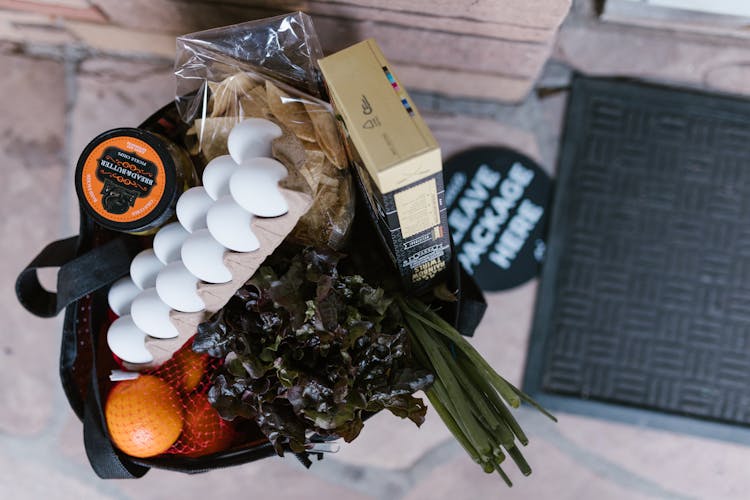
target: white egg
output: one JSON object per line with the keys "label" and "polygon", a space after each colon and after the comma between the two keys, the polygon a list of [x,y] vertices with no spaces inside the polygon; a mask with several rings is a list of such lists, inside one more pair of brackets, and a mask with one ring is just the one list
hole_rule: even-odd
{"label": "white egg", "polygon": [[151,362],[153,358],[152,354],[146,349],[145,344],[146,333],[138,328],[130,315],[125,315],[115,320],[110,326],[107,333],[107,343],[112,353],[124,361],[131,363],[138,364]]}
{"label": "white egg", "polygon": [[182,247],[181,251],[182,261],[189,272],[201,280],[208,283],[225,283],[231,281],[232,277],[231,273],[224,264],[223,259],[226,248],[213,238],[208,229],[202,229],[195,232],[188,237]]}
{"label": "white egg", "polygon": [[167,265],[158,275],[156,281],[156,291],[163,302],[173,309],[183,312],[197,312],[205,309],[205,305],[203,301],[197,293],[198,278],[191,274],[182,262],[178,261]]}
{"label": "white egg", "polygon": [[142,290],[149,288],[154,287],[157,274],[165,266],[157,257],[152,249],[146,249],[137,254],[131,263],[130,270],[130,275],[133,282]]}
{"label": "white egg", "polygon": [[130,276],[126,276],[113,283],[108,292],[108,302],[110,307],[115,314],[119,316],[130,314],[130,310],[133,299],[142,291],[133,281]]}
{"label": "white egg", "polygon": [[251,227],[253,215],[237,204],[231,196],[227,195],[218,200],[209,210],[207,217],[208,230],[216,241],[228,249],[239,252],[248,252],[257,250],[260,245],[258,240]]}
{"label": "white egg", "polygon": [[275,217],[285,214],[288,210],[288,206],[278,187],[278,182],[288,174],[283,164],[271,158],[252,158],[238,168],[232,175],[230,179],[230,192],[234,200],[244,209],[259,217]]}
{"label": "white egg", "polygon": [[204,170],[202,177],[203,186],[212,199],[217,200],[223,196],[229,194],[229,180],[233,172],[237,169],[238,165],[229,155],[224,155],[215,158],[208,163]]}
{"label": "white egg", "polygon": [[248,159],[256,157],[266,157],[271,156],[271,152],[272,141],[282,135],[282,131],[279,126],[272,122],[261,118],[249,118],[235,125],[228,136],[227,145],[229,153],[236,163],[240,164]]}
{"label": "white egg", "polygon": [[161,300],[154,287],[144,291],[135,298],[131,307],[131,315],[136,326],[149,335],[156,338],[165,339],[174,338],[178,336],[179,332],[175,326],[171,321],[169,316],[171,308]]}
{"label": "white egg", "polygon": [[265,172],[266,175],[277,183],[286,177],[288,173],[286,167],[276,159],[268,157],[254,157],[245,161],[242,165],[261,171]]}
{"label": "white egg", "polygon": [[213,202],[213,200],[202,186],[190,188],[179,197],[176,207],[176,212],[178,220],[187,231],[191,233],[195,231],[206,227],[205,215]]}
{"label": "white egg", "polygon": [[153,249],[155,254],[160,261],[165,264],[180,260],[180,250],[183,243],[190,233],[181,226],[180,222],[173,222],[162,227],[155,235],[153,241]]}

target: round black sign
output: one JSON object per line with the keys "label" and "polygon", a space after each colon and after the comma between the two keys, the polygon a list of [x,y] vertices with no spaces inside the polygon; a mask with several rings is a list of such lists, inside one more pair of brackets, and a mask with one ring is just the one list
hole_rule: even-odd
{"label": "round black sign", "polygon": [[467,150],[454,156],[444,164],[445,198],[448,209],[448,222],[455,246],[456,257],[469,274],[473,276],[481,288],[488,291],[498,291],[517,286],[538,275],[545,252],[545,238],[552,187],[551,179],[533,160],[512,150],[496,147],[484,147]]}

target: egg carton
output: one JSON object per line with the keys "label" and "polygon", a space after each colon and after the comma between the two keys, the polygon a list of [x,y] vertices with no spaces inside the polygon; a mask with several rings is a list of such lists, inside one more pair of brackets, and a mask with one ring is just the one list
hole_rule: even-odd
{"label": "egg carton", "polygon": [[270,156],[273,142],[282,137],[283,131],[277,124],[265,119],[251,118],[237,124],[229,134],[227,146],[230,155],[216,157],[206,167],[202,177],[203,185],[188,189],[179,198],[176,207],[177,221],[166,225],[154,235],[153,247],[142,251],[131,261],[130,274],[112,285],[108,297],[110,307],[119,317],[108,327],[107,340],[110,350],[122,360],[128,369],[141,370],[158,366],[167,360],[194,335],[199,324],[223,307],[237,290],[251,277],[264,261],[294,228],[313,203],[312,194],[284,187],[295,173]]}

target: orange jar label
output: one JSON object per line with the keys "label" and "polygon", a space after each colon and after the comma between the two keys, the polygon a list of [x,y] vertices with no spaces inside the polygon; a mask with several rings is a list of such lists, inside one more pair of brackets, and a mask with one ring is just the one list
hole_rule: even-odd
{"label": "orange jar label", "polygon": [[153,212],[159,205],[165,191],[165,169],[163,161],[152,146],[140,139],[129,136],[116,136],[103,141],[95,146],[85,159],[80,173],[81,193],[87,204],[100,216],[113,222],[122,223],[132,223],[143,219]]}

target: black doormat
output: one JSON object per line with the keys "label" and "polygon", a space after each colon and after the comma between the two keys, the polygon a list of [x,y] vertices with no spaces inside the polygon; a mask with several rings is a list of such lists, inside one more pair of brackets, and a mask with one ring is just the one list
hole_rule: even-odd
{"label": "black doormat", "polygon": [[750,101],[740,99],[624,81],[576,77],[569,97],[547,253],[537,303],[524,383],[525,389],[549,408],[750,443]]}

